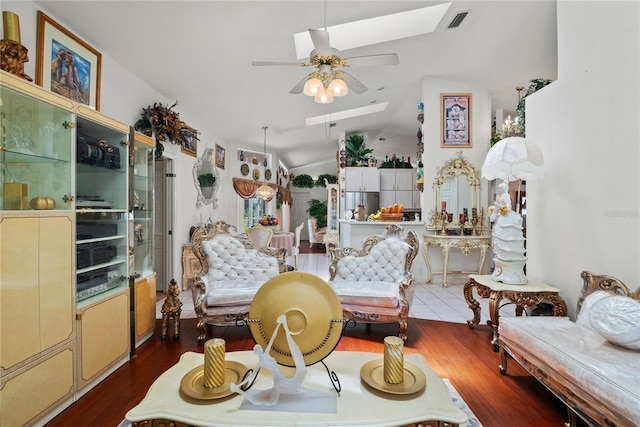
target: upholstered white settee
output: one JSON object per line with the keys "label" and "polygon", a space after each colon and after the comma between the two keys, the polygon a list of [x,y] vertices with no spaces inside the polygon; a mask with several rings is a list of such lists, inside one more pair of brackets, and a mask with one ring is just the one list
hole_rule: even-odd
{"label": "upholstered white settee", "polygon": [[394,224],[386,227],[384,236],[373,236],[366,239],[361,250],[350,248],[329,248],[330,265],[329,269],[330,275],[329,283],[335,291],[341,302],[345,319],[352,319],[357,322],[374,323],[399,322],[399,336],[406,341],[407,320],[416,285],[410,268],[419,248],[416,232],[410,231],[405,239],[402,235],[402,228]]}
{"label": "upholstered white settee", "polygon": [[286,248],[254,248],[246,233],[238,234],[230,231],[231,226],[222,220],[207,227],[197,228],[192,237],[193,252],[200,262],[201,270],[196,274],[192,294],[197,318],[198,340],[202,342],[207,338],[206,324],[221,326],[240,324],[247,318],[251,303],[256,292],[267,280],[288,270],[285,262]]}
{"label": "upholstered white settee", "polygon": [[589,424],[595,426],[640,426],[640,301],[640,288],[633,295],[622,282],[612,276],[598,275],[585,271],[581,275],[585,283],[578,304],[578,312],[575,322],[566,317],[518,317],[501,319],[499,326],[501,359],[500,372],[506,374],[508,353],[549,389],[569,407],[569,421],[566,426],[575,426],[576,413]]}

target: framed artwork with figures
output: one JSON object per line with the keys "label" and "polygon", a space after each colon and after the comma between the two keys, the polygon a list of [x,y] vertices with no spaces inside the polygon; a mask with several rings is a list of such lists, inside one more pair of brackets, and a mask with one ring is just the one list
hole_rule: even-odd
{"label": "framed artwork with figures", "polygon": [[87,105],[99,110],[100,102],[101,54],[61,25],[39,10],[37,17],[36,83],[46,89],[77,102]]}
{"label": "framed artwork with figures", "polygon": [[440,94],[441,121],[441,148],[472,148],[471,119],[471,105],[472,95],[469,93],[456,93],[452,94]]}
{"label": "framed artwork with figures", "polygon": [[217,144],[215,146],[215,163],[218,168],[224,169],[225,167],[225,149]]}

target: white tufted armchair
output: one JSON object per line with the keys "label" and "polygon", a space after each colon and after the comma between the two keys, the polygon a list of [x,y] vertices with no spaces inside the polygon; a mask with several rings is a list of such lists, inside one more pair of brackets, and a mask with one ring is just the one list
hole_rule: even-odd
{"label": "white tufted armchair", "polygon": [[318,229],[317,226],[317,219],[312,217],[308,219],[309,237],[309,241],[311,248],[314,245],[325,245],[324,239],[326,234],[326,227]]}
{"label": "white tufted armchair", "polygon": [[193,252],[200,262],[201,270],[196,274],[192,292],[194,307],[197,317],[198,341],[203,341],[207,338],[206,323],[218,326],[226,326],[241,323],[248,315],[250,305],[257,290],[269,279],[287,270],[285,259],[287,250],[283,248],[255,248],[245,233],[239,234],[230,232],[230,225],[220,220],[207,228],[202,226],[196,230],[192,237]]}
{"label": "white tufted armchair", "polygon": [[371,236],[364,242],[362,250],[351,248],[329,248],[330,264],[329,268],[330,276],[329,283],[336,292],[341,302],[345,319],[352,319],[357,322],[374,323],[399,322],[399,336],[405,341],[409,310],[415,291],[415,282],[410,271],[412,263],[419,249],[419,242],[415,232],[410,231],[405,239],[402,235],[402,228],[394,224],[386,227],[385,236]]}

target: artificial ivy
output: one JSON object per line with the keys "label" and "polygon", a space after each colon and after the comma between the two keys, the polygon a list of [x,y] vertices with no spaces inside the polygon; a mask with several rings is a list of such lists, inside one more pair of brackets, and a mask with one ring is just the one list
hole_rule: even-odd
{"label": "artificial ivy", "polygon": [[313,188],[315,184],[315,183],[313,179],[310,175],[306,174],[302,174],[295,176],[295,177],[292,182],[292,186],[299,188]]}
{"label": "artificial ivy", "polygon": [[319,174],[317,181],[315,182],[315,186],[318,187],[326,187],[325,180],[326,179],[329,184],[335,184],[339,181],[338,180],[337,176],[329,174],[321,174],[320,176]]}
{"label": "artificial ivy", "polygon": [[527,96],[532,94],[551,83],[553,81],[548,79],[537,78],[537,79],[530,80],[530,84],[526,92],[520,99],[517,106],[516,111],[516,115],[518,119],[518,133],[525,137],[525,100]]}

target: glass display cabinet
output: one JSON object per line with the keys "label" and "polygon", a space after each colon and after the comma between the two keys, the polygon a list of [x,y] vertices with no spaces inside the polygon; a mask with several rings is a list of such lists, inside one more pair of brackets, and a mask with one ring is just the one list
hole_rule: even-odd
{"label": "glass display cabinet", "polygon": [[329,184],[325,178],[325,184],[328,192],[327,209],[327,223],[325,239],[325,244],[327,248],[332,247],[339,247],[340,238],[339,235],[339,223],[338,216],[340,211],[339,202],[340,198],[339,193],[339,184]]}
{"label": "glass display cabinet", "polygon": [[133,248],[129,269],[132,303],[135,311],[134,322],[132,326],[132,348],[140,344],[153,335],[155,324],[155,304],[156,280],[153,255],[154,245],[154,211],[155,141],[151,138],[135,131],[132,127],[130,133],[129,155],[130,167],[129,200],[130,222],[130,247]]}

